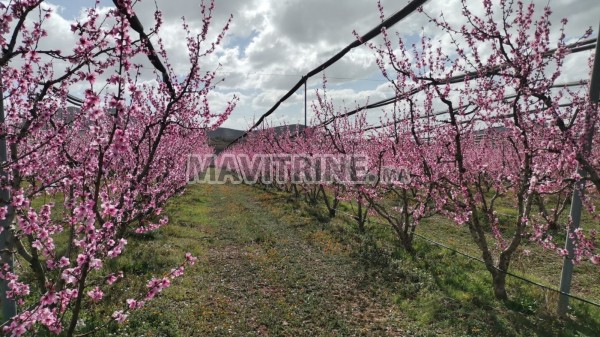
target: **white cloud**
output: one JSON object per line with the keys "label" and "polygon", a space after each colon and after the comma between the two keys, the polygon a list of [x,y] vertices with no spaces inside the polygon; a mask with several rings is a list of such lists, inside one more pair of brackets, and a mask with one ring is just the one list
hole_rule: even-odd
{"label": "white cloud", "polygon": [[[225,100],[235,91],[241,99],[226,126],[245,128],[248,122],[262,114],[308,71],[332,56],[354,39],[352,31],[364,34],[380,22],[376,0],[217,0],[208,39],[210,43],[217,35],[231,13],[235,17],[222,46],[202,63],[206,70],[215,70],[220,63],[219,76],[227,77],[225,82],[219,84],[211,99],[217,109],[225,104],[218,100]],[[329,96],[354,108],[354,102],[375,101],[389,96],[391,92],[381,82],[377,82],[379,71],[374,62],[373,54],[367,47],[359,47],[326,71],[329,81]],[[170,61],[177,73],[187,70],[187,53],[180,19],[184,15],[193,30],[197,31],[201,28],[200,2],[196,0],[156,0],[157,5],[163,12],[164,24],[160,35],[170,56]],[[559,35],[560,18],[565,17],[569,19],[566,33],[568,38],[577,38],[589,27],[597,29],[600,4],[597,0],[552,0],[553,14],[552,34],[555,39]],[[433,28],[423,14],[413,14],[390,29],[390,33],[398,31],[403,36],[413,40],[423,32],[437,41],[449,52],[453,49],[448,35]],[[68,31],[71,22],[59,15],[80,11],[71,9],[75,2],[64,0],[50,1],[70,10],[59,11],[47,26],[55,48],[72,48],[72,37]],[[457,25],[465,22],[459,0],[432,1],[425,5],[425,12],[436,17],[442,12],[450,23]],[[273,115],[273,120],[289,117],[296,123],[303,110],[303,93],[302,89]],[[141,1],[134,7],[146,29],[152,26],[155,1]],[[388,16],[406,5],[408,1],[381,0]],[[575,69],[587,60],[587,56],[570,57],[567,61],[568,69]],[[467,7],[474,12],[481,11],[481,0],[470,0]],[[568,70],[563,75],[565,79],[574,80],[581,74]],[[309,82],[309,88],[320,88],[321,75]],[[534,0],[540,10],[548,0]],[[342,86],[337,79],[356,79]],[[81,1],[78,5],[92,4],[92,1]],[[482,53],[489,53],[485,46],[480,46]],[[103,0],[102,5],[110,4]],[[310,92],[309,99],[315,95]]]}

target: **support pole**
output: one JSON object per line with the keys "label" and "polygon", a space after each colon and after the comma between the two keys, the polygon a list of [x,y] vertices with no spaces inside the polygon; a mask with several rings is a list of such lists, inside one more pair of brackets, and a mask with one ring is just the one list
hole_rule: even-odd
{"label": "support pole", "polygon": [[[564,258],[560,286],[561,293],[559,299],[557,313],[560,316],[564,316],[567,312],[569,301],[569,296],[574,266],[573,262],[575,243],[576,245],[575,232],[579,227],[581,218],[582,204],[582,198],[585,192],[586,176],[586,172],[578,165],[577,172],[581,178],[578,182],[575,182],[574,187],[570,212],[571,223],[567,235],[565,247],[567,254]],[[592,113],[597,106],[597,102],[600,101],[600,43],[596,43],[594,61],[590,83],[589,95],[590,99],[590,106],[585,118],[585,143],[583,147],[584,155],[589,155],[595,130],[595,121]]]}
{"label": "support pole", "polygon": [[[2,233],[0,233],[0,265],[8,264],[11,272],[13,268],[13,251],[14,244],[12,234],[10,227],[12,219],[12,208],[10,205],[10,191],[8,187],[0,190],[0,207],[8,206],[8,213],[5,219],[0,221],[0,226],[2,229]],[[7,298],[8,284],[7,280],[1,280],[0,285],[0,299],[2,306],[2,316],[1,323],[13,318],[16,314],[16,304],[14,300]],[[2,69],[0,66],[0,127],[4,127],[5,122],[4,103],[3,95],[4,91],[2,77]],[[0,164],[7,163],[7,151],[6,136],[0,134]],[[7,182],[7,173],[0,166],[0,179],[5,185]]]}
{"label": "support pole", "polygon": [[306,79],[304,83],[304,122],[305,128],[307,125],[307,80],[309,79]]}
{"label": "support pole", "polygon": [[[585,191],[585,179],[581,179],[575,183],[572,198],[570,213],[571,222],[568,231],[565,247],[567,251],[567,255],[564,257],[560,285],[560,292],[557,313],[560,316],[564,316],[567,312],[569,301],[569,296],[572,278],[574,267],[573,261],[575,244],[574,236],[576,231],[579,227],[581,217],[582,203],[581,197]],[[585,173],[578,167],[578,172],[582,177]]]}

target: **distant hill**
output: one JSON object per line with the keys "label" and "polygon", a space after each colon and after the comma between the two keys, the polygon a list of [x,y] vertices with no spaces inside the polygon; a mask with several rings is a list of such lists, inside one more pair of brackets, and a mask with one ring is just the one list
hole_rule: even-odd
{"label": "distant hill", "polygon": [[[214,130],[208,131],[208,137],[211,139],[217,139],[233,141],[243,135],[244,135],[245,131],[243,130],[239,130],[227,128],[220,127]],[[299,124],[294,124],[292,125],[288,125],[278,126],[273,128],[277,134],[282,134],[288,127],[293,133],[297,130],[302,131],[306,126]]]}
{"label": "distant hill", "polygon": [[231,141],[241,136],[245,133],[245,131],[227,128],[224,128],[220,127],[218,128],[210,131],[209,130],[207,134],[210,139],[215,139],[217,138],[223,140],[229,140]]}
{"label": "distant hill", "polygon": [[[221,151],[232,141],[244,135],[245,131],[227,128],[218,127],[217,129],[209,131],[207,134],[209,138],[209,144],[214,147],[217,153]],[[287,127],[293,132],[297,130],[302,131],[307,126],[299,124],[294,124],[292,125],[288,125],[278,126],[273,128],[276,134],[280,135],[284,133]]]}

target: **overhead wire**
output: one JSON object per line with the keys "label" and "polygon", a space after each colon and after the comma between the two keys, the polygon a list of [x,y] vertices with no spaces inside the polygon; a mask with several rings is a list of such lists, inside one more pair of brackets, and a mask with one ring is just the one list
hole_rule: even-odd
{"label": "overhead wire", "polygon": [[[361,111],[386,106],[392,104],[401,99],[409,97],[423,90],[419,87],[404,93],[373,103],[362,106],[342,114],[335,116],[328,120],[323,122],[320,126],[331,124],[335,119],[349,117]],[[571,54],[594,49],[598,38],[592,38],[564,46],[569,50]],[[454,84],[462,82],[469,79],[474,79],[480,77],[482,77],[480,73],[476,72],[470,72],[457,75],[442,81],[445,84]],[[492,68],[483,75],[490,76],[498,73],[506,65],[503,65]],[[543,57],[548,57],[554,54],[557,50],[556,48],[549,50],[543,54]]]}
{"label": "overhead wire", "polygon": [[[574,81],[563,83],[554,84],[548,88],[559,88],[579,86],[583,86],[588,84],[590,82],[587,80],[581,80],[577,81]],[[364,131],[368,131],[380,129],[386,127],[409,120],[409,118],[405,117],[375,126],[370,126],[362,130]],[[414,117],[414,119],[422,119],[434,117],[442,116],[448,113],[447,110],[440,110],[430,114],[422,115]],[[508,95],[504,97],[503,96],[502,100],[506,100],[517,97],[515,95]],[[560,104],[557,106],[562,107],[571,106],[573,103],[568,103],[564,104]],[[472,106],[470,104],[464,107]]]}
{"label": "overhead wire", "polygon": [[323,71],[336,62],[353,49],[364,44],[380,34],[383,28],[389,28],[415,11],[429,0],[413,0],[406,6],[372,29],[367,33],[354,41],[332,57],[317,67],[310,71],[305,75],[281,98],[251,126],[244,134],[228,144],[226,148],[227,148],[246,136],[250,132],[260,125],[269,116],[285,101],[297,91],[300,87],[306,83],[307,79]]}

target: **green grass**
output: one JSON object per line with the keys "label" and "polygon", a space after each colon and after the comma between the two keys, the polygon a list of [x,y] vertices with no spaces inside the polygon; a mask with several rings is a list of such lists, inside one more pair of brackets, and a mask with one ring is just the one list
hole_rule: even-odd
{"label": "green grass", "polygon": [[[488,274],[481,264],[421,241],[416,241],[417,257],[410,256],[397,247],[389,227],[370,223],[366,234],[358,234],[354,223],[343,215],[329,221],[324,209],[312,207],[283,193],[241,185],[192,185],[185,194],[172,200],[165,211],[171,223],[155,233],[136,237],[130,241],[125,254],[110,267],[125,269],[128,278],[109,294],[113,298],[130,297],[142,291],[149,277],[167,272],[182,261],[184,253],[189,251],[200,258],[198,263],[142,310],[133,313],[123,325],[112,323],[95,335],[102,336],[433,336],[594,336],[600,329],[600,309],[574,303],[567,319],[559,319],[553,314],[557,295],[509,278],[510,301],[504,304],[494,300]],[[421,228],[435,238],[469,251],[468,240],[461,228],[442,226],[432,219]],[[547,282],[554,273],[546,270],[556,268],[548,256],[515,262],[515,268],[520,268],[534,278]],[[595,270],[577,267],[576,288],[583,288],[585,295],[595,296],[599,293]],[[109,301],[82,318],[82,322],[90,330],[103,323],[100,317],[123,305]]]}
{"label": "green grass", "polygon": [[[521,244],[511,263],[510,271],[558,290],[563,260],[555,251],[544,249],[539,244],[523,239]],[[479,249],[473,241],[467,227],[457,225],[447,218],[439,215],[423,219],[417,228],[417,233],[475,257],[482,257]],[[600,287],[597,282],[598,274],[598,268],[587,261],[576,266],[571,289],[572,294],[600,303]],[[506,241],[512,239],[510,235],[519,211],[508,197],[496,199],[496,209]],[[384,224],[385,220],[371,215],[370,220],[379,224],[371,223],[371,231],[375,232],[380,241],[389,242],[394,235],[392,228]],[[600,222],[596,219],[584,208],[582,214],[581,228],[586,232],[590,230],[600,231]],[[565,237],[564,229],[552,234],[554,237],[554,241],[558,247],[564,247]],[[560,217],[560,223],[567,223],[569,214],[567,208]],[[499,253],[499,247],[490,247],[496,257]],[[537,216],[537,206],[535,206],[531,216],[535,220]],[[490,234],[487,241],[493,245],[496,240]],[[528,257],[522,253],[527,249],[531,252]],[[596,240],[596,245],[600,247],[600,236]],[[345,202],[343,206],[352,207],[351,203]],[[389,198],[388,205],[393,202],[393,198]],[[600,208],[600,200],[594,203]],[[415,241],[423,240],[417,237]]]}

